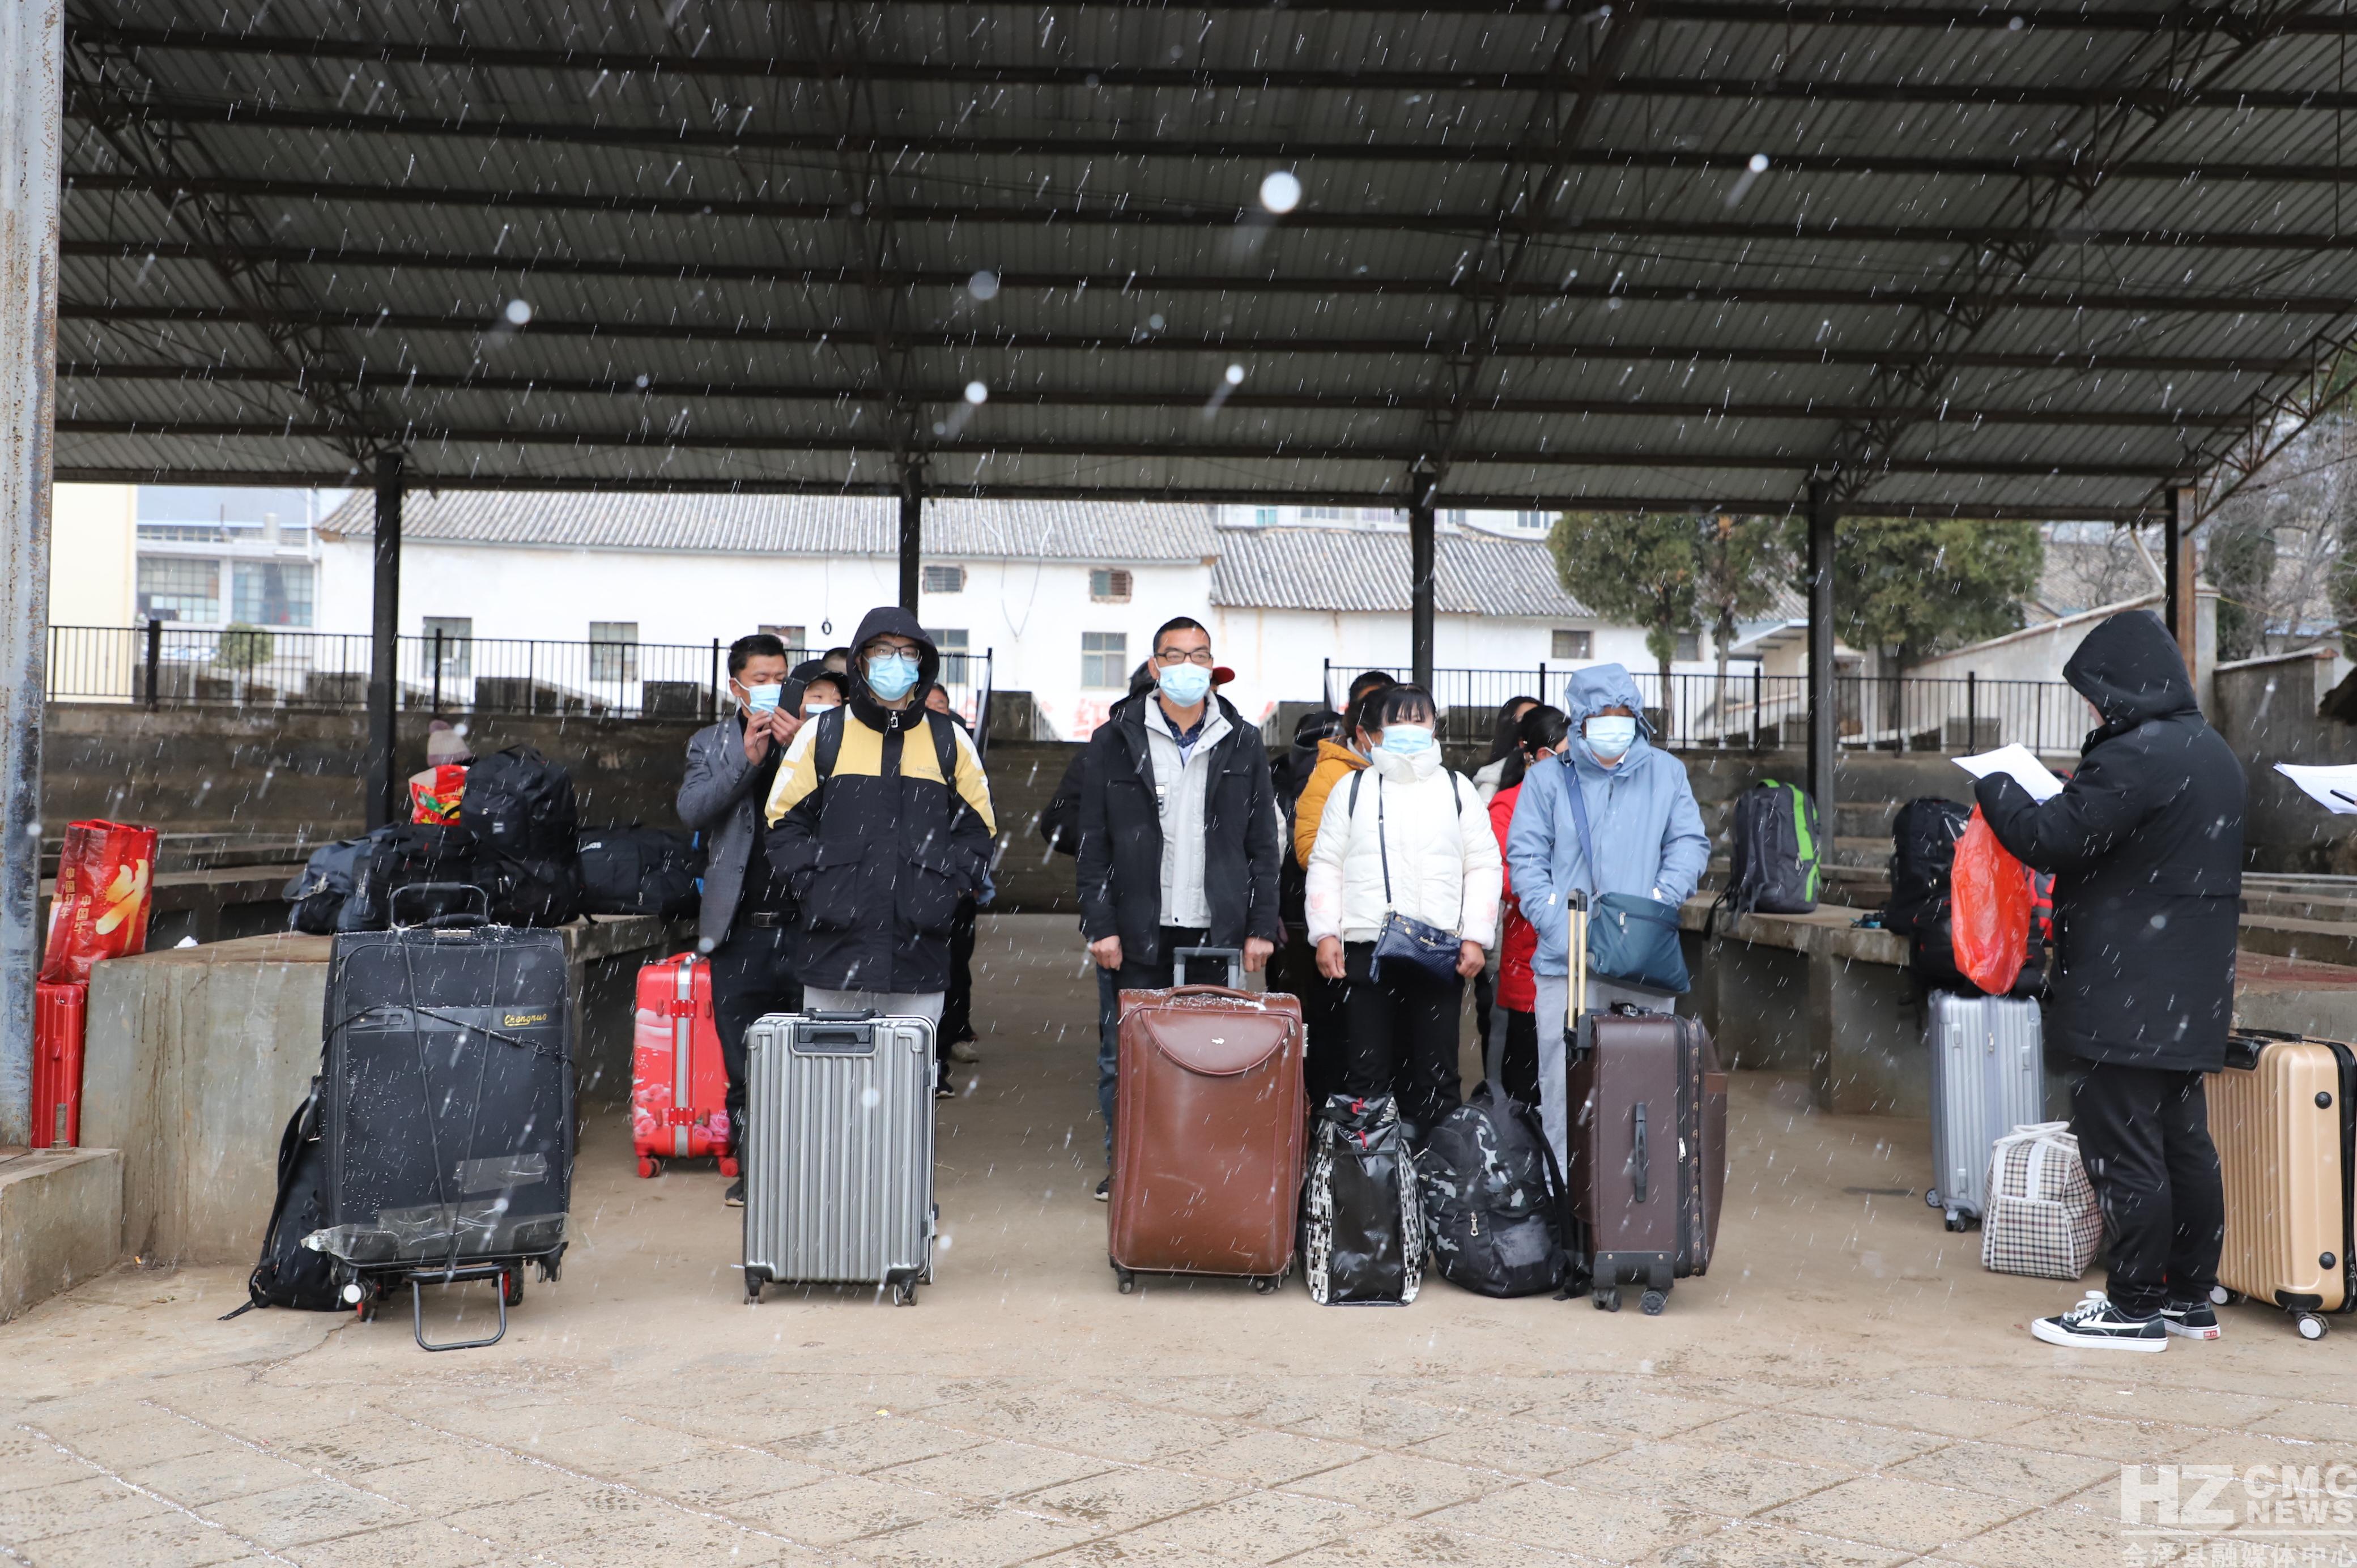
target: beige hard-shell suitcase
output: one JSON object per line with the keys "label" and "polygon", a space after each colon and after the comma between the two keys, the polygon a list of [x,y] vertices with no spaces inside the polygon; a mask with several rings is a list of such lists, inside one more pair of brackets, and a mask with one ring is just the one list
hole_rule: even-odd
{"label": "beige hard-shell suitcase", "polygon": [[2357,1308],[2357,1276],[2352,1267],[2352,1094],[2357,1088],[2357,1054],[2343,1043],[2257,1031],[2239,1031],[2229,1039],[2225,1069],[2207,1078],[2207,1122],[2221,1160],[2226,1220],[2219,1273],[2221,1294],[2277,1305],[2293,1314],[2299,1334],[2309,1339],[2323,1337],[2329,1315]]}

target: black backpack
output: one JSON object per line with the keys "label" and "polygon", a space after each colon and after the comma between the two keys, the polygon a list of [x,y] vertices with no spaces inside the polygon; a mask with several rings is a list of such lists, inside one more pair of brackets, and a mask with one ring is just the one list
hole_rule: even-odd
{"label": "black backpack", "polygon": [[306,934],[333,935],[346,904],[354,889],[359,857],[386,832],[381,828],[373,834],[338,841],[320,847],[309,856],[303,872],[285,884],[281,896],[290,906],[289,929]]}
{"label": "black backpack", "polygon": [[631,825],[581,830],[579,836],[578,862],[585,911],[592,914],[651,916],[669,918],[693,914],[698,907],[699,879],[705,868],[705,855],[690,834]]}
{"label": "black backpack", "polygon": [[328,1254],[303,1247],[303,1239],[328,1223],[328,1168],[319,1122],[320,1083],[315,1077],[309,1095],[291,1118],[283,1133],[277,1165],[277,1189],[257,1264],[248,1279],[249,1303],[224,1316],[231,1318],[255,1307],[276,1306],[317,1312],[341,1309],[337,1262]]}
{"label": "black backpack", "polygon": [[1801,786],[1768,779],[1738,795],[1733,805],[1729,881],[1721,900],[1736,913],[1806,914],[1814,910],[1821,891],[1824,843],[1816,805]]}
{"label": "black backpack", "polygon": [[1466,1103],[1439,1122],[1416,1160],[1433,1260],[1439,1273],[1457,1285],[1483,1295],[1504,1299],[1552,1291],[1561,1283],[1569,1266],[1559,1232],[1564,1191],[1551,1150],[1533,1110],[1513,1101],[1494,1084],[1483,1083]]}
{"label": "black backpack", "polygon": [[1970,808],[1946,799],[1924,796],[1904,803],[1893,818],[1893,853],[1888,865],[1891,892],[1883,912],[1883,928],[1908,939],[1911,971],[1931,985],[1970,994],[1978,993],[1953,964],[1950,891],[1955,846],[1969,821]]}
{"label": "black backpack", "polygon": [[479,867],[474,839],[462,825],[399,823],[374,830],[355,859],[352,889],[343,903],[335,929],[341,931],[383,930],[393,924],[392,897],[397,889],[423,884],[443,885],[451,891],[424,906],[404,906],[420,919],[473,904],[457,895],[458,886],[477,881]]}
{"label": "black backpack", "polygon": [[582,892],[577,856],[578,812],[570,772],[529,746],[516,746],[477,760],[469,768],[460,822],[473,834],[480,863],[475,880],[487,895],[492,922],[513,926],[555,926],[570,921],[582,912]]}

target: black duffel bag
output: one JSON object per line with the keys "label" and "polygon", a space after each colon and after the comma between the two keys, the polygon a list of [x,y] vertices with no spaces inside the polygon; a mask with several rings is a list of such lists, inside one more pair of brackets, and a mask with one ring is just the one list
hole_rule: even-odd
{"label": "black duffel bag", "polygon": [[[393,924],[392,897],[397,889],[431,883],[447,887],[477,882],[480,871],[475,841],[466,828],[454,824],[398,823],[373,831],[356,858],[352,891],[345,900],[335,929],[341,931],[384,930]],[[443,912],[450,898],[447,894],[441,903],[426,908],[420,919]]]}
{"label": "black duffel bag", "polygon": [[583,829],[578,835],[578,862],[585,913],[610,915],[641,915],[670,918],[694,914],[699,907],[699,883],[705,868],[705,855],[689,833],[631,825]]}
{"label": "black duffel bag", "polygon": [[312,852],[302,873],[286,882],[281,895],[290,906],[289,929],[306,934],[329,936],[338,929],[342,912],[355,887],[358,861],[387,831],[379,829],[375,833],[330,843]]}
{"label": "black duffel bag", "polygon": [[1560,1233],[1563,1191],[1552,1154],[1534,1112],[1506,1096],[1494,1083],[1483,1083],[1467,1102],[1442,1119],[1417,1156],[1417,1169],[1435,1265],[1444,1279],[1479,1294],[1504,1299],[1552,1291],[1562,1282],[1567,1264]]}
{"label": "black duffel bag", "polygon": [[470,766],[460,810],[461,822],[474,836],[480,863],[472,880],[488,895],[492,923],[513,926],[555,926],[570,921],[582,912],[582,892],[577,854],[578,813],[574,786],[568,771],[532,746],[518,746],[479,758]]}

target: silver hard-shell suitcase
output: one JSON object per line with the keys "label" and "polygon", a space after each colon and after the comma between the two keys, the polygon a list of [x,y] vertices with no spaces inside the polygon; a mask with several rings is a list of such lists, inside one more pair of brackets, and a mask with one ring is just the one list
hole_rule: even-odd
{"label": "silver hard-shell suitcase", "polygon": [[2045,1121],[2041,1012],[2036,1000],[1995,996],[1966,996],[1933,990],[1926,1002],[1933,1176],[1926,1203],[1944,1210],[1947,1230],[1959,1230],[1982,1215],[1989,1162],[1996,1141],[2017,1127]]}
{"label": "silver hard-shell suitcase", "polygon": [[748,1303],[757,1303],[765,1283],[787,1282],[866,1283],[890,1290],[897,1304],[914,1305],[918,1283],[930,1283],[936,1211],[933,1201],[933,1025],[924,1018],[855,1013],[764,1015],[748,1030],[747,1114],[743,1134],[745,1287]]}

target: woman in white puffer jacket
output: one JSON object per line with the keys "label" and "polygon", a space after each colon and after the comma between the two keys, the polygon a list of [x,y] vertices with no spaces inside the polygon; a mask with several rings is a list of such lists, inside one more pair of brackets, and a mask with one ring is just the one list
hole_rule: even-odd
{"label": "woman in white puffer jacket", "polygon": [[[1390,1093],[1419,1139],[1461,1101],[1458,1068],[1459,1017],[1464,980],[1480,972],[1499,923],[1501,859],[1485,807],[1472,783],[1444,768],[1435,734],[1436,704],[1421,686],[1389,688],[1379,703],[1370,767],[1338,785],[1325,804],[1307,874],[1307,922],[1321,973],[1344,983],[1344,1092],[1361,1099]],[[1404,960],[1391,960],[1371,975],[1375,941],[1390,913],[1455,936],[1458,943],[1455,973],[1443,980]]]}

